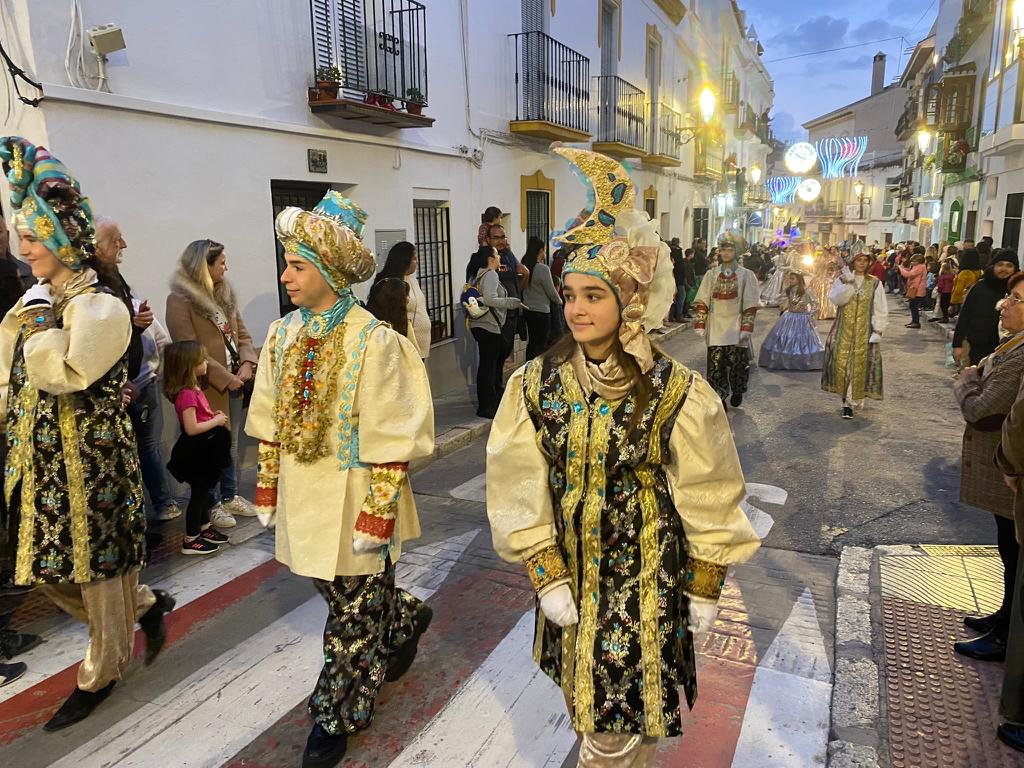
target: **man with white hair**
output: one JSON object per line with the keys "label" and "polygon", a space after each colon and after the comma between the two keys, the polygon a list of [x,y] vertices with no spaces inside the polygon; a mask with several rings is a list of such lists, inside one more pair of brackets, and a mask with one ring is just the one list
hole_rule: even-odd
{"label": "man with white hair", "polygon": [[128,385],[125,390],[128,411],[135,433],[144,482],[151,499],[158,521],[171,520],[181,515],[181,509],[171,495],[164,467],[165,463],[161,454],[162,412],[158,382],[163,348],[171,341],[168,333],[156,319],[147,302],[136,299],[119,269],[127,245],[117,222],[109,217],[98,217],[96,227],[96,255],[101,264],[109,270],[115,284],[123,287],[117,296],[125,303],[132,316],[132,337],[129,347]]}

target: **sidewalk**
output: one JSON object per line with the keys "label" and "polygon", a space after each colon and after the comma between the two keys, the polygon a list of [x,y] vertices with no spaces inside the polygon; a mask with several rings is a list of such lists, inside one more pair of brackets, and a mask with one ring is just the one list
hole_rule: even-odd
{"label": "sidewalk", "polygon": [[1002,567],[995,546],[906,545],[844,549],[837,579],[836,662],[829,755],[830,768],[867,768],[877,766],[951,768],[1021,766],[1022,756],[995,739],[1004,665],[963,658],[953,652],[953,642],[976,636],[962,625],[964,616],[993,613],[1001,603]]}

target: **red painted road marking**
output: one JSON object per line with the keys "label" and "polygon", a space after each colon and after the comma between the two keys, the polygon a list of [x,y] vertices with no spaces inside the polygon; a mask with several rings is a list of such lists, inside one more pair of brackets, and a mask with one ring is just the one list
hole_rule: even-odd
{"label": "red painted road marking", "polygon": [[[74,688],[79,664],[76,663],[0,704],[0,746],[6,746],[47,721]],[[271,560],[251,570],[169,614],[166,621],[168,638],[166,648],[173,646],[186,634],[227,608],[253,594],[266,581],[282,571],[285,567],[276,561]],[[144,640],[141,630],[137,630],[133,656],[142,657]]]}

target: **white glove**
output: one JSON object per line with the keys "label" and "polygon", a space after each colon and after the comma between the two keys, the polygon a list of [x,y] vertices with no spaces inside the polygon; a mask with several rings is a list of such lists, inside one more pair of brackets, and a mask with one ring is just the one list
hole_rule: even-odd
{"label": "white glove", "polygon": [[552,589],[540,597],[540,607],[547,620],[560,627],[564,627],[577,624],[579,620],[578,612],[570,588],[566,583]]}
{"label": "white glove", "polygon": [[752,337],[751,332],[745,331],[741,331],[739,335],[739,345],[741,346],[745,345],[749,343]]}
{"label": "white glove", "polygon": [[869,338],[869,344],[880,343],[882,338],[880,333],[876,332],[872,332]]}
{"label": "white glove", "polygon": [[688,596],[689,604],[689,629],[696,636],[703,635],[713,627],[718,611],[718,602],[702,598]]}
{"label": "white glove", "polygon": [[703,338],[706,336],[706,329],[704,328],[697,328],[695,330],[698,337]]}
{"label": "white glove", "polygon": [[34,303],[35,304],[44,303],[49,306],[53,304],[53,299],[50,290],[49,284],[41,284],[37,283],[26,290],[22,298],[23,307]]}

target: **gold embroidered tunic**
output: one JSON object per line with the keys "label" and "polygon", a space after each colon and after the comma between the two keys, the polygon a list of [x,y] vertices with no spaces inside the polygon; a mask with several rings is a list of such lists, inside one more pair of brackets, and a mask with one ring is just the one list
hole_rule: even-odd
{"label": "gold embroidered tunic", "polygon": [[121,300],[88,284],[95,275],[78,276],[53,307],[57,325],[26,335],[24,324],[20,299],[0,323],[0,405],[7,417],[4,495],[19,519],[15,573],[16,584],[84,583],[119,575],[144,564],[146,526],[140,468],[131,424],[120,397],[127,378],[127,351],[131,330],[130,315]]}
{"label": "gold embroidered tunic", "polygon": [[[425,368],[413,344],[358,306],[351,307],[340,324],[317,342],[315,370],[310,370],[308,385],[321,400],[314,413],[301,414],[284,400],[301,397],[307,385],[304,368],[295,369],[294,352],[306,353],[308,340],[299,311],[291,313],[271,324],[263,349],[245,429],[248,435],[262,441],[281,444],[277,483],[276,558],[297,574],[333,582],[336,575],[354,576],[381,573],[385,563],[377,551],[355,554],[352,547],[355,524],[371,485],[371,466],[404,463],[431,454],[434,448],[432,401]],[[393,562],[399,558],[403,542],[421,535],[409,479],[403,477],[390,553]]]}
{"label": "gold embroidered tunic", "polygon": [[884,285],[872,275],[854,276],[852,282],[844,282],[841,277],[836,279],[828,298],[837,308],[837,314],[826,341],[822,385],[822,389],[858,403],[866,397],[877,400],[883,399],[883,374],[881,345],[870,341],[873,332],[883,333],[887,325],[888,313]]}
{"label": "gold embroidered tunic", "polygon": [[583,391],[570,363],[557,366],[540,357],[512,375],[488,440],[487,503],[495,550],[505,561],[526,563],[540,595],[568,582],[579,608],[580,624],[561,629],[547,622],[539,609],[533,659],[559,684],[571,705],[574,728],[581,732],[625,732],[669,737],[681,733],[678,686],[685,686],[691,706],[696,693],[694,654],[687,626],[688,595],[717,598],[727,565],[748,559],[761,543],[739,505],[746,493],[743,475],[721,400],[702,378],[668,357],[658,356],[650,373],[654,394],[639,417],[633,394],[611,401]]}

